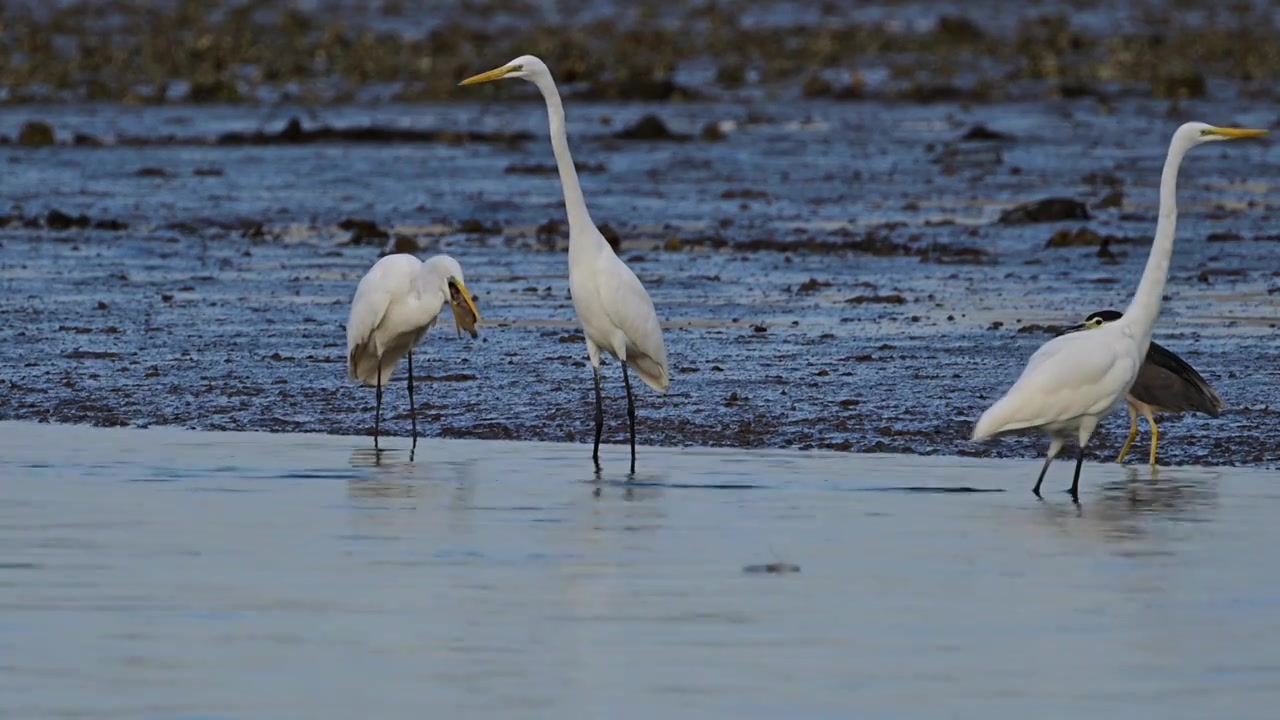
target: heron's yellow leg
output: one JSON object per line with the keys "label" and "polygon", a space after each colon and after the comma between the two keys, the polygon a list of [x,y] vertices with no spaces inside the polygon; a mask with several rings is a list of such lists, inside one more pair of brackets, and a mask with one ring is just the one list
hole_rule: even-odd
{"label": "heron's yellow leg", "polygon": [[1131,427],[1129,435],[1120,452],[1116,460],[1117,463],[1121,463],[1128,453],[1138,433],[1138,423],[1137,418],[1138,414],[1136,409],[1132,404],[1128,404],[1128,409],[1131,420]]}
{"label": "heron's yellow leg", "polygon": [[1158,445],[1159,433],[1153,412],[1148,407],[1144,407],[1143,412],[1149,423],[1151,431],[1151,441],[1149,461],[1152,467],[1156,467],[1157,445]]}

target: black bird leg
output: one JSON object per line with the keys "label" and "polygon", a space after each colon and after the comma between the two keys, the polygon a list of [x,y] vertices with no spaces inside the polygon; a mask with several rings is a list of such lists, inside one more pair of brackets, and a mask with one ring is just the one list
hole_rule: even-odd
{"label": "black bird leg", "polygon": [[378,364],[377,379],[377,383],[375,387],[376,395],[375,418],[374,439],[375,449],[378,449],[378,441],[380,426],[380,411],[382,395],[381,372],[381,359],[380,357],[375,360]]}
{"label": "black bird leg", "polygon": [[629,423],[631,455],[631,473],[633,476],[635,472],[636,456],[636,434],[635,427],[636,415],[630,383],[629,379],[628,366],[626,362],[621,362],[622,366],[627,399],[627,411]]}
{"label": "black bird leg", "polygon": [[1033,489],[1033,494],[1042,499],[1040,489],[1049,467],[1053,459],[1053,456],[1048,456],[1045,461],[1036,483]]}
{"label": "black bird leg", "polygon": [[1081,446],[1078,452],[1078,456],[1074,474],[1073,482],[1070,491],[1070,493],[1074,503],[1079,504],[1078,493],[1078,486],[1083,462],[1085,454],[1085,448]]}
{"label": "black bird leg", "polygon": [[412,437],[415,444],[417,438],[416,415],[416,411],[414,403],[414,384],[412,354],[412,349],[408,353],[408,390],[412,428]]}
{"label": "black bird leg", "polygon": [[593,452],[592,457],[597,469],[600,470],[599,449],[603,428],[603,407],[601,383],[600,371],[598,366],[592,368],[594,372],[595,404],[595,434]]}

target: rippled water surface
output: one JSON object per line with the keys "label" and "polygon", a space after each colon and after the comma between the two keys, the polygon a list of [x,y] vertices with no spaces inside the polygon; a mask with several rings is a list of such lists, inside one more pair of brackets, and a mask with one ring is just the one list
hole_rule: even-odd
{"label": "rippled water surface", "polygon": [[[410,458],[406,440],[376,456],[367,438],[68,427],[3,422],[0,426],[0,714],[6,718],[701,717],[1059,717],[1264,718],[1280,700],[1280,574],[1270,556],[1279,541],[1280,493],[1270,472],[1245,469],[1165,468],[1158,473],[1092,462],[1086,466],[1079,509],[1065,496],[1070,464],[1054,467],[1044,502],[1029,493],[1038,462],[805,452],[641,448],[640,473],[629,480],[622,447],[607,448],[604,477],[594,480],[586,446],[463,440],[422,440]],[[793,563],[798,573],[748,573],[744,567]]]}

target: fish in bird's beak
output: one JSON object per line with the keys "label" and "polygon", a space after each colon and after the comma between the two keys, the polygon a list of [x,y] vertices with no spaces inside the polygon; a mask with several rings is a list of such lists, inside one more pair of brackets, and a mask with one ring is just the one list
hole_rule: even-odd
{"label": "fish in bird's beak", "polygon": [[451,309],[459,337],[464,330],[474,338],[478,337],[476,326],[480,319],[480,315],[468,290],[463,281],[451,278],[448,282]]}
{"label": "fish in bird's beak", "polygon": [[508,74],[516,70],[517,66],[507,65],[467,78],[458,84],[462,86],[483,83],[501,79]]}

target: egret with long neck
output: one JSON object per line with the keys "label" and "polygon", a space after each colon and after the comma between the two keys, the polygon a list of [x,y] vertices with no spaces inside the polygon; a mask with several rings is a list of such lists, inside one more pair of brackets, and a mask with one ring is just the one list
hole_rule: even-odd
{"label": "egret with long neck", "polygon": [[459,84],[468,85],[503,79],[519,78],[533,83],[541,92],[546,102],[552,146],[563,191],[569,226],[569,280],[571,296],[577,318],[583,329],[588,353],[593,368],[595,392],[595,432],[592,458],[599,471],[599,449],[603,428],[603,405],[600,369],[601,349],[613,355],[621,364],[626,392],[631,452],[631,472],[635,473],[636,453],[635,408],[628,368],[633,369],[645,383],[658,392],[666,392],[669,385],[669,374],[663,335],[654,305],[636,275],[615,253],[593,222],[588,211],[568,144],[563,104],[550,71],[540,59],[527,55],[516,58],[502,67],[468,78]]}
{"label": "egret with long neck", "polygon": [[1176,200],[1177,177],[1184,155],[1194,146],[1208,142],[1254,137],[1267,133],[1263,130],[1224,128],[1193,122],[1180,126],[1172,136],[1161,179],[1158,220],[1154,241],[1135,295],[1122,317],[1093,331],[1063,335],[1048,341],[1032,355],[1020,377],[1004,396],[983,413],[974,428],[972,440],[982,440],[998,434],[1025,429],[1039,429],[1050,436],[1050,447],[1033,491],[1037,496],[1049,465],[1071,435],[1075,434],[1079,449],[1070,494],[1078,503],[1078,488],[1085,447],[1101,419],[1111,411],[1134,383],[1147,353],[1158,314],[1172,256],[1177,217]]}

